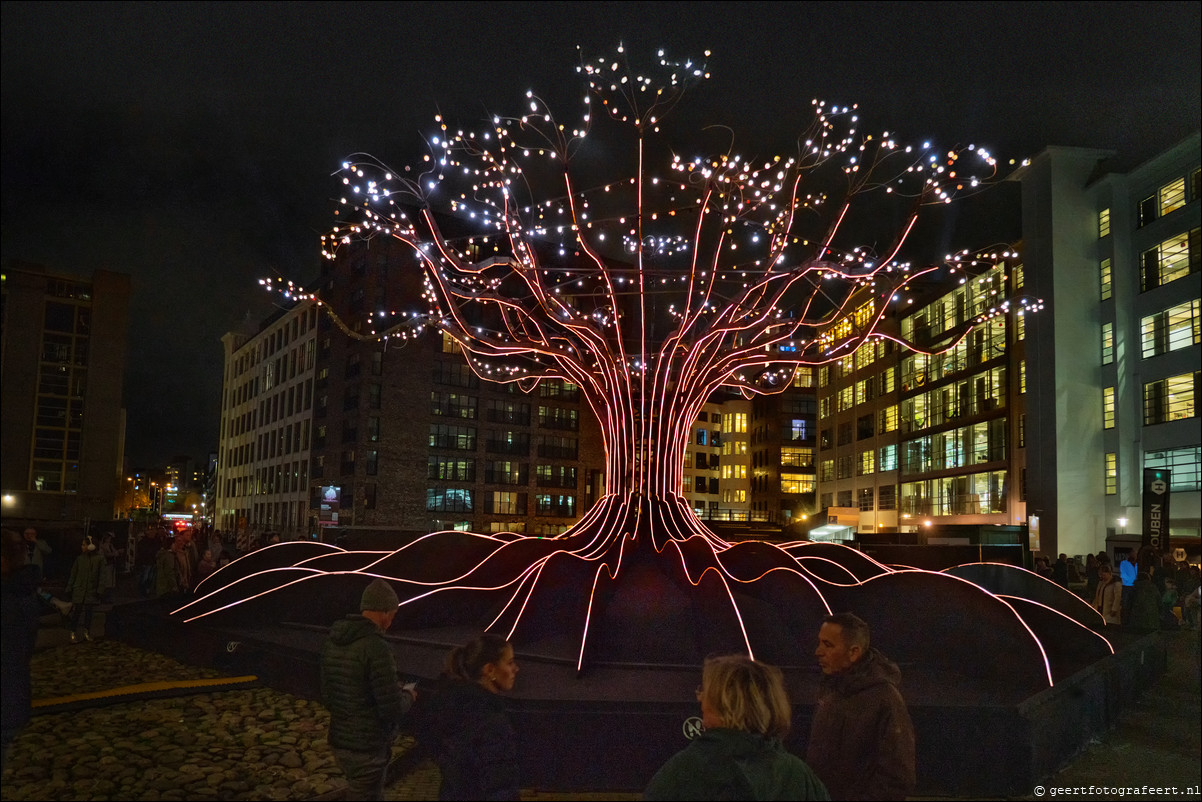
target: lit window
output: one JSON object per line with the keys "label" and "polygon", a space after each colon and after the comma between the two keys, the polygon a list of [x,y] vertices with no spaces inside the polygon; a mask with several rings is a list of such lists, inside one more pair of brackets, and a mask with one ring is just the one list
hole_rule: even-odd
{"label": "lit window", "polygon": [[1112,279],[1111,258],[1102,259],[1099,266],[1101,301],[1109,300],[1112,296]]}
{"label": "lit window", "polygon": [[1105,492],[1108,496],[1117,494],[1117,482],[1118,478],[1117,473],[1117,455],[1113,452],[1107,452],[1105,455]]}
{"label": "lit window", "polygon": [[1163,241],[1141,255],[1141,291],[1147,291],[1184,277],[1199,269],[1199,237],[1202,229],[1196,228],[1186,233],[1178,234]]}
{"label": "lit window", "polygon": [[1107,208],[1100,211],[1098,215],[1098,233],[1099,239],[1110,235],[1110,209]]}
{"label": "lit window", "polygon": [[1197,415],[1196,396],[1200,373],[1196,371],[1144,384],[1144,425],[1152,425],[1177,420],[1192,418]]}
{"label": "lit window", "polygon": [[1183,176],[1159,188],[1157,195],[1160,215],[1162,216],[1184,206],[1186,202],[1185,195],[1185,180]]}
{"label": "lit window", "polygon": [[1143,359],[1196,345],[1202,342],[1200,327],[1199,300],[1194,300],[1174,306],[1161,312],[1141,319],[1141,342]]}
{"label": "lit window", "polygon": [[1108,387],[1104,389],[1103,398],[1103,429],[1109,429],[1114,428],[1115,424],[1115,387]]}
{"label": "lit window", "polygon": [[815,489],[815,480],[813,475],[805,474],[797,474],[781,473],[781,493],[792,494],[813,493]]}
{"label": "lit window", "polygon": [[860,453],[857,475],[870,475],[874,473],[875,467],[875,450],[867,450]]}
{"label": "lit window", "polygon": [[894,444],[883,446],[879,451],[879,469],[882,471],[891,471],[897,469],[897,446]]}
{"label": "lit window", "polygon": [[896,404],[879,411],[879,433],[883,434],[897,430],[898,426],[898,408]]}
{"label": "lit window", "polygon": [[1107,322],[1102,325],[1102,364],[1112,364],[1114,356],[1114,324]]}
{"label": "lit window", "polygon": [[1198,491],[1202,488],[1202,446],[1189,446],[1165,451],[1147,452],[1144,456],[1144,467],[1170,471],[1170,492]]}
{"label": "lit window", "polygon": [[781,450],[781,463],[782,467],[804,467],[813,465],[813,448],[791,447],[783,447]]}
{"label": "lit window", "polygon": [[1186,202],[1185,191],[1185,180],[1183,176],[1160,187],[1155,195],[1150,196],[1141,201],[1138,208],[1138,223],[1141,227],[1184,206]]}

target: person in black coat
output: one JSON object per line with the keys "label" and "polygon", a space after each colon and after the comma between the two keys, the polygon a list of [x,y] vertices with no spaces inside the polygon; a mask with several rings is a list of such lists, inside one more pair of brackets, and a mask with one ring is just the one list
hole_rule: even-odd
{"label": "person in black coat", "polygon": [[419,737],[431,751],[442,773],[439,800],[515,800],[519,798],[519,768],[515,733],[510,723],[500,694],[512,690],[518,670],[512,646],[502,637],[486,633],[466,645],[455,648],[448,657],[444,676],[421,713]]}

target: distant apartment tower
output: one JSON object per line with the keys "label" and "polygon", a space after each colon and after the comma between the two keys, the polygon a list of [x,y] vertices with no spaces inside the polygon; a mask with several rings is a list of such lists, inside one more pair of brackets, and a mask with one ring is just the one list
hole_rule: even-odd
{"label": "distant apartment tower", "polygon": [[748,439],[751,501],[752,520],[772,522],[785,525],[802,523],[816,511],[816,450],[817,428],[816,421],[815,368],[803,367],[797,369],[790,387],[778,394],[758,396],[751,401]]}
{"label": "distant apartment tower", "polygon": [[723,439],[722,424],[722,403],[711,400],[705,404],[691,428],[691,437],[684,454],[682,495],[701,519],[730,517],[722,514],[721,468],[723,461],[721,453]]}
{"label": "distant apartment tower", "polygon": [[1080,554],[1104,549],[1108,535],[1141,532],[1142,468],[1171,469],[1170,535],[1198,544],[1202,428],[1199,424],[1199,365],[1202,359],[1199,313],[1202,283],[1200,176],[1200,139],[1197,133],[1125,174],[1104,172],[1111,152],[1073,148],[1048,148],[1017,175],[1022,185],[1024,251],[1029,292],[1048,300],[1048,308],[1031,319],[1028,349],[1028,509],[1039,521],[1044,551]]}
{"label": "distant apartment tower", "polygon": [[339,525],[421,531],[464,529],[481,532],[509,531],[544,536],[562,533],[596,500],[603,463],[599,427],[574,383],[545,379],[529,394],[513,385],[483,381],[471,370],[457,342],[428,325],[417,333],[409,323],[384,342],[354,336],[386,331],[397,320],[425,313],[421,274],[409,249],[386,237],[345,247],[336,261],[325,263],[319,285],[321,296],[347,324],[350,333],[340,331],[326,314],[318,318],[318,375],[314,401],[313,491],[316,495],[318,523],[328,525],[332,509],[322,509],[323,499],[337,499]]}
{"label": "distant apartment tower", "polygon": [[[245,528],[311,536],[334,527],[416,532],[444,529],[559,535],[594,502],[603,485],[600,431],[575,384],[545,380],[529,395],[512,386],[484,381],[471,371],[458,344],[432,326],[413,326],[411,316],[425,314],[420,273],[409,250],[388,238],[349,244],[335,261],[326,262],[311,288],[339,318],[308,301],[265,324],[259,334],[226,334],[226,385],[218,475],[220,528]],[[374,335],[390,331],[387,340]]]}
{"label": "distant apartment tower", "polygon": [[7,263],[0,278],[0,429],[0,475],[4,517],[34,520],[112,520],[121,495],[126,413],[122,406],[130,295],[130,276],[105,270],[95,271],[90,278],[54,273],[38,265]]}

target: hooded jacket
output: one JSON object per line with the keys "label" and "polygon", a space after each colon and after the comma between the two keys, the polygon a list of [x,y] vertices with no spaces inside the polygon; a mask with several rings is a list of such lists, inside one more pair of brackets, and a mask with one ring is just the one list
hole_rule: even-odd
{"label": "hooded jacket", "polygon": [[873,647],[867,654],[844,671],[822,678],[808,746],[806,761],[826,786],[834,800],[891,800],[904,798],[916,786],[914,730],[905,702],[899,691],[900,670]]}
{"label": "hooded jacket", "polygon": [[397,733],[402,719],[411,706],[414,698],[400,688],[394,655],[377,624],[360,615],[350,615],[334,624],[322,649],[320,678],[321,698],[330,713],[329,745],[335,748],[361,752],[373,752],[390,743]]}
{"label": "hooded jacket", "polygon": [[826,788],[806,763],[786,751],[778,739],[736,729],[716,728],[704,732],[664,764],[652,779],[643,794],[643,800],[830,800]]}

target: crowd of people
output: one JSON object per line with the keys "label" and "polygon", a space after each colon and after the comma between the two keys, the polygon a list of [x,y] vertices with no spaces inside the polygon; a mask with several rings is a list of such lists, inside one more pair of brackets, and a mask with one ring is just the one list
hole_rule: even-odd
{"label": "crowd of people", "polygon": [[[683,750],[668,760],[650,780],[643,795],[648,800],[732,799],[794,800],[901,799],[914,790],[916,782],[914,729],[899,687],[898,666],[870,645],[869,625],[851,613],[827,616],[818,634],[817,660],[823,676],[805,758],[790,753],[782,743],[792,723],[791,704],[779,669],[737,653],[706,658],[697,695],[704,731]],[[511,643],[489,632],[451,651],[439,681],[423,688],[401,682],[393,651],[384,637],[400,604],[389,582],[377,577],[363,591],[358,611],[335,623],[321,652],[321,699],[330,712],[330,743],[347,780],[350,799],[382,799],[391,743],[406,723],[433,756],[441,772],[440,799],[518,800],[520,776],[516,734],[500,697],[514,687],[519,670]]]}
{"label": "crowd of people", "polygon": [[1166,561],[1160,554],[1148,547],[1136,552],[1127,552],[1120,561],[1117,573],[1105,551],[1088,557],[1084,569],[1085,579],[1084,596],[1103,617],[1108,626],[1120,626],[1140,631],[1173,630],[1183,627],[1196,630],[1199,626],[1200,590],[1199,567],[1185,562]]}

